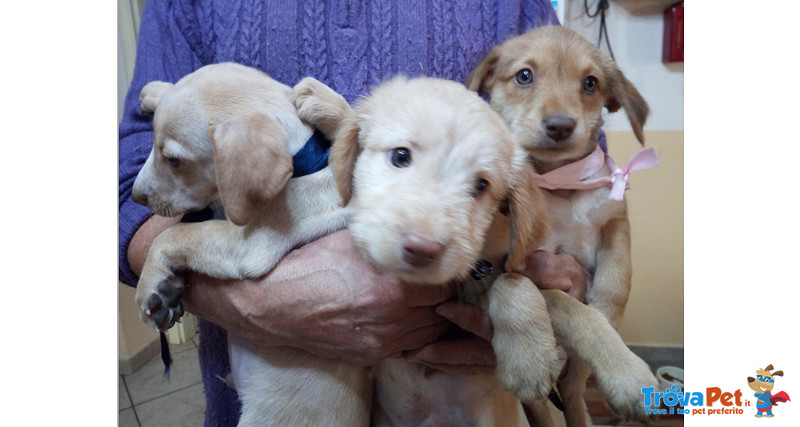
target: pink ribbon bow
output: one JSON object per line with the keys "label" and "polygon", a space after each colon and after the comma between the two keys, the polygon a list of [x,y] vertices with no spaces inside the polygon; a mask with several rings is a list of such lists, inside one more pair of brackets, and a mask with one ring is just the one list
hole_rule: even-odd
{"label": "pink ribbon bow", "polygon": [[[658,166],[658,158],[652,148],[643,150],[632,156],[625,168],[621,169],[614,163],[613,159],[609,156],[598,146],[592,154],[578,161],[569,164],[542,175],[536,175],[537,182],[540,187],[551,190],[560,189],[589,190],[607,186],[611,186],[610,199],[623,200],[624,191],[630,187],[630,174],[635,171],[652,168]],[[611,175],[592,179],[587,179],[601,170],[604,164],[610,169]]]}
{"label": "pink ribbon bow", "polygon": [[611,172],[612,187],[609,198],[616,200],[622,200],[624,191],[630,188],[630,174],[635,171],[649,169],[658,166],[659,159],[652,148],[640,151],[633,155],[626,165],[624,169],[618,168],[611,157],[606,154],[606,163]]}

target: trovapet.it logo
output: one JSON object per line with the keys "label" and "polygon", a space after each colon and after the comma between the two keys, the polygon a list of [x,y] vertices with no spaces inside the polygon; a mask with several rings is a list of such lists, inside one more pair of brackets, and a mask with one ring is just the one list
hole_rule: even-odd
{"label": "trovapet.it logo", "polygon": [[755,406],[750,399],[745,397],[740,389],[733,391],[724,391],[718,387],[707,387],[704,392],[697,391],[691,392],[684,391],[680,388],[673,385],[664,391],[658,391],[653,387],[642,388],[645,410],[647,415],[666,415],[671,414],[694,415],[739,415],[744,414],[746,408],[756,409],[755,417],[773,417],[772,409],[781,403],[790,401],[789,395],[784,391],[773,393],[776,376],[783,376],[783,371],[773,371],[773,365],[769,365],[764,369],[756,370],[756,377],[747,377],[747,386],[755,392]]}

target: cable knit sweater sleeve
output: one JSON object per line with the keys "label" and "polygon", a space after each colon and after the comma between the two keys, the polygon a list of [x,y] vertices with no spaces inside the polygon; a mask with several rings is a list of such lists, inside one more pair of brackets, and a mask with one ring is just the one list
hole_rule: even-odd
{"label": "cable knit sweater sleeve", "polygon": [[152,146],[153,133],[150,115],[142,114],[139,110],[138,94],[143,86],[148,82],[156,80],[174,82],[184,75],[190,73],[202,64],[190,48],[174,20],[175,8],[168,2],[148,1],[145,6],[140,28],[135,70],[131,86],[125,101],[124,115],[119,128],[119,280],[132,286],[139,280],[129,267],[127,260],[127,248],[133,235],[142,223],[150,217],[151,213],[146,207],[134,203],[130,196],[135,178],[148,156]]}

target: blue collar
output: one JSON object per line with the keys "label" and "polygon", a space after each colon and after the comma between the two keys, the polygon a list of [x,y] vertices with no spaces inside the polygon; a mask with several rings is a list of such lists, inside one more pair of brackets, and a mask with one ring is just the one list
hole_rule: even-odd
{"label": "blue collar", "polygon": [[328,163],[328,154],[332,143],[320,132],[316,130],[305,144],[293,157],[293,178],[309,175],[324,169]]}

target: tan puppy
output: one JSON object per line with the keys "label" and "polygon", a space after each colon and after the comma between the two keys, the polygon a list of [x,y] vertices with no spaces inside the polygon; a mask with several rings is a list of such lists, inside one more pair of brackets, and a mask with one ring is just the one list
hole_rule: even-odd
{"label": "tan puppy", "polygon": [[[637,138],[643,143],[643,127],[648,111],[646,102],[613,62],[577,33],[562,27],[541,27],[492,49],[470,76],[470,89],[490,93],[492,107],[505,118],[515,136],[528,152],[538,173],[543,174],[585,158],[596,151],[604,106],[612,113],[624,106]],[[553,232],[543,249],[571,254],[583,265],[590,278],[586,296],[588,306],[600,312],[614,328],[619,325],[630,290],[631,272],[629,226],[625,201],[609,199],[611,188],[605,186],[592,190],[556,189],[547,192],[547,200]],[[588,335],[589,325],[601,321],[595,316],[574,319],[574,328],[554,328],[564,341],[570,355],[566,375],[559,383],[559,391],[566,407],[565,414],[569,425],[585,425],[583,396],[587,378],[593,370],[611,408],[626,417],[644,417],[640,388],[658,385],[647,365],[622,345],[617,335],[609,344]],[[555,326],[557,317],[577,308],[567,299],[548,299],[548,306]],[[605,167],[589,179],[609,175],[610,171]]]}
{"label": "tan puppy", "polygon": [[[184,312],[179,299],[184,287],[181,271],[188,269],[223,279],[257,278],[270,270],[290,249],[344,227],[346,216],[329,167],[310,175],[292,179],[292,157],[310,138],[314,130],[300,120],[290,99],[290,88],[254,69],[231,63],[205,66],[175,83],[152,82],[141,89],[142,110],[154,112],[154,148],[134,184],[133,198],[161,215],[178,215],[210,206],[222,206],[229,219],[175,225],[159,235],[152,244],[137,287],[136,299],[144,320],[162,332],[172,326]],[[291,348],[256,348],[230,334],[231,379],[243,403],[239,425],[367,425],[369,418],[371,388],[365,368],[316,356]]]}

